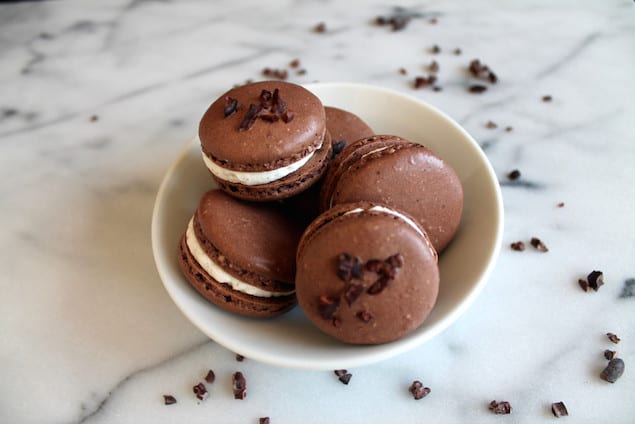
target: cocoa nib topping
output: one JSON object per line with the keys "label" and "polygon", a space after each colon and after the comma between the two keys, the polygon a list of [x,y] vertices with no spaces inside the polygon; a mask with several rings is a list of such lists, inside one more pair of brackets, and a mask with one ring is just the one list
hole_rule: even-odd
{"label": "cocoa nib topping", "polygon": [[171,395],[163,395],[165,405],[171,405],[177,403],[177,401],[175,397]]}
{"label": "cocoa nib topping", "polygon": [[351,372],[350,374],[346,369],[342,369],[338,370],[333,371],[337,377],[338,377],[339,381],[346,385],[348,385],[352,376]]}
{"label": "cocoa nib topping", "polygon": [[339,302],[339,298],[332,297],[323,295],[319,297],[318,304],[318,310],[321,316],[324,320],[328,320],[332,319],[336,311],[338,310],[340,301]]}
{"label": "cocoa nib topping", "polygon": [[232,388],[234,396],[234,399],[242,400],[246,398],[246,380],[242,372],[236,372],[232,374]]}
{"label": "cocoa nib topping", "polygon": [[225,118],[231,115],[235,112],[237,111],[239,104],[238,105],[238,100],[229,96],[226,96],[225,99],[224,116]]}
{"label": "cocoa nib topping", "polygon": [[374,317],[372,313],[368,311],[364,310],[363,311],[359,311],[356,315],[359,319],[365,323],[367,323],[371,321]]}
{"label": "cocoa nib topping", "polygon": [[250,104],[249,108],[242,121],[239,126],[239,131],[245,131],[251,129],[258,118],[271,123],[281,120],[286,123],[291,122],[294,117],[294,112],[287,110],[287,103],[280,96],[279,89],[276,88],[272,93],[267,90],[262,90],[259,99],[259,104]]}
{"label": "cocoa nib topping", "polygon": [[362,284],[350,283],[348,287],[344,293],[344,297],[348,305],[348,306],[352,306],[353,303],[360,297],[364,290],[364,286]]}
{"label": "cocoa nib topping", "polygon": [[209,395],[208,391],[203,383],[198,383],[197,385],[193,386],[193,392],[199,400],[206,400]]}
{"label": "cocoa nib topping", "polygon": [[376,295],[380,293],[387,287],[389,282],[392,279],[386,276],[380,276],[368,289],[367,293],[370,295]]}
{"label": "cocoa nib topping", "polygon": [[619,358],[612,358],[609,362],[606,368],[601,372],[600,377],[604,380],[610,383],[615,383],[622,375],[624,371],[625,365],[623,360]]}
{"label": "cocoa nib topping", "polygon": [[492,400],[489,405],[489,410],[496,414],[510,414],[512,410],[511,404],[509,402],[505,401],[497,402],[496,400]]}
{"label": "cocoa nib topping", "polygon": [[430,388],[424,386],[420,381],[416,380],[409,386],[409,391],[413,396],[414,400],[419,400],[425,397],[431,392]]}
{"label": "cocoa nib topping", "polygon": [[554,402],[556,403],[552,403],[552,407],[551,407],[553,415],[556,417],[568,416],[568,412],[566,407],[564,403],[562,402]]}
{"label": "cocoa nib topping", "polygon": [[338,263],[337,270],[337,275],[342,281],[347,282],[351,281],[352,278],[360,279],[362,278],[363,264],[359,258],[347,253],[340,253],[337,258]]}
{"label": "cocoa nib topping", "polygon": [[205,381],[210,384],[214,383],[215,379],[215,373],[210,369],[205,377]]}
{"label": "cocoa nib topping", "polygon": [[518,242],[512,242],[510,246],[512,250],[519,251],[523,251],[525,250],[525,246],[524,242],[520,241],[516,241]]}

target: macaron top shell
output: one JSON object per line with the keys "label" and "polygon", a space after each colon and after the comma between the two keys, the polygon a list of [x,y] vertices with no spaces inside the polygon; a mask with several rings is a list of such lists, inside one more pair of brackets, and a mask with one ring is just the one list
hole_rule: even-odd
{"label": "macaron top shell", "polygon": [[373,135],[374,131],[359,117],[351,112],[331,106],[325,106],[326,121],[326,125],[331,135],[334,144],[338,142],[343,141],[350,143],[359,139]]}
{"label": "macaron top shell", "polygon": [[382,203],[407,212],[417,220],[426,231],[436,250],[440,252],[448,245],[456,232],[460,223],[463,206],[463,192],[460,180],[452,168],[444,161],[422,145],[394,136],[385,136],[381,135],[359,140],[348,146],[337,156],[325,178],[321,195],[321,208],[326,209],[337,204],[365,200]]}
{"label": "macaron top shell", "polygon": [[[199,136],[204,154],[221,166],[230,169],[248,172],[266,171],[296,162],[317,149],[321,144],[326,130],[325,115],[322,103],[313,93],[298,85],[280,81],[264,81],[233,88],[218,98],[208,109],[202,117],[199,127]],[[275,117],[256,118],[252,125],[243,124],[251,106],[260,107],[263,103],[261,97],[264,89],[272,95],[277,90],[279,98],[278,106],[285,103],[283,107],[270,107],[271,99],[261,114]],[[283,109],[288,115],[284,117]],[[235,100],[235,107],[231,106]]]}
{"label": "macaron top shell", "polygon": [[[339,205],[321,215],[305,232],[299,247],[297,259],[296,292],[300,305],[309,319],[323,331],[344,342],[356,344],[379,344],[397,339],[413,331],[425,320],[436,301],[438,293],[439,275],[436,254],[422,232],[396,216],[385,212],[383,207],[366,202]],[[389,267],[387,282],[378,292],[376,288],[384,273],[385,267]]]}
{"label": "macaron top shell", "polygon": [[275,281],[293,283],[295,271],[295,252],[303,228],[285,214],[277,203],[249,203],[234,198],[218,190],[211,190],[202,196],[195,217],[206,239],[214,245],[228,261],[234,264],[239,268]]}

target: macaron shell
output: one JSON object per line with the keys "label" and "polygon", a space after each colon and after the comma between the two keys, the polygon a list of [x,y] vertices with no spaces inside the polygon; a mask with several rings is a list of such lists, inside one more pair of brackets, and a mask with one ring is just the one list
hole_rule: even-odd
{"label": "macaron shell", "polygon": [[239,270],[228,268],[227,272],[239,278],[247,272],[256,274],[265,278],[293,284],[295,271],[295,252],[303,229],[293,220],[288,217],[280,206],[274,203],[258,204],[240,201],[218,190],[212,190],[203,195],[196,212],[196,217],[205,238],[231,263]]}
{"label": "macaron shell", "polygon": [[271,318],[282,314],[292,309],[297,303],[295,295],[272,297],[265,298],[253,296],[236,291],[226,284],[221,283],[215,280],[200,267],[189,251],[183,235],[179,248],[179,264],[183,273],[192,286],[206,299],[224,310],[246,316],[257,318]]}
{"label": "macaron shell", "polygon": [[[232,89],[220,96],[208,109],[202,117],[199,127],[199,135],[203,152],[220,165],[230,169],[242,171],[260,171],[273,169],[301,159],[319,146],[324,136],[326,129],[324,108],[321,102],[313,93],[298,85],[280,81],[265,81],[249,84]],[[275,89],[279,90],[280,98],[287,103],[287,110],[293,112],[293,118],[289,123],[280,119],[273,123],[258,118],[250,129],[242,131],[239,128],[251,103],[259,106],[261,90],[267,90],[273,93]],[[238,100],[239,107],[235,112],[225,118],[226,97]]]}
{"label": "macaron shell", "polygon": [[211,174],[221,189],[232,196],[241,199],[257,202],[264,202],[285,199],[299,194],[318,182],[322,176],[326,171],[332,148],[330,134],[326,132],[321,148],[315,151],[312,158],[303,166],[296,171],[289,175],[273,182],[266,184],[250,186],[242,184],[229,182],[223,180]]}
{"label": "macaron shell", "polygon": [[454,170],[445,162],[424,146],[401,139],[397,137],[393,140],[385,137],[343,150],[339,166],[329,171],[322,193],[322,206],[327,207],[342,203],[364,200],[382,203],[400,210],[406,211],[418,221],[426,231],[435,248],[439,252],[443,251],[453,238],[460,224],[463,206],[463,192],[460,180]]}
{"label": "macaron shell", "polygon": [[331,134],[332,139],[334,143],[341,141],[345,141],[349,143],[359,139],[371,136],[375,133],[368,124],[359,117],[353,113],[339,108],[329,106],[325,106],[326,124],[327,128]]}
{"label": "macaron shell", "polygon": [[[336,214],[327,211],[321,225],[309,227],[305,232],[298,250],[296,284],[296,292],[300,306],[311,321],[323,331],[344,342],[356,344],[376,344],[388,342],[402,337],[420,326],[427,317],[435,304],[438,293],[439,273],[434,252],[418,232],[398,218],[382,213],[357,213],[346,215],[339,213],[337,209],[348,205],[340,205],[336,210]],[[343,298],[335,315],[337,325],[330,319],[325,319],[320,312],[320,297],[339,298],[348,285],[337,275],[338,257],[342,252],[359,257],[363,262],[373,259],[383,260],[399,253],[403,258],[403,266],[396,271],[395,277],[381,293],[372,296],[365,291],[350,307]],[[365,270],[363,280],[354,280],[368,288],[377,278],[377,274]],[[366,322],[359,317],[360,313],[368,313],[372,318]]]}

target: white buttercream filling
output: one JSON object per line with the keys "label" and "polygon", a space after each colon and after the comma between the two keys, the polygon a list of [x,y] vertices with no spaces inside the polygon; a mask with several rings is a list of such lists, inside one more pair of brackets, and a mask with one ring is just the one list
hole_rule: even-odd
{"label": "white buttercream filling", "polygon": [[[421,236],[426,237],[419,225],[416,224],[413,220],[406,216],[396,211],[386,207],[377,205],[367,209],[368,211],[383,212],[395,216],[404,221],[419,233]],[[361,208],[356,208],[343,214],[346,215],[357,213],[361,213],[365,210]]]}
{"label": "white buttercream filling", "polygon": [[291,174],[306,164],[312,158],[316,151],[322,147],[321,143],[317,149],[311,152],[299,160],[288,165],[268,171],[249,172],[232,170],[222,167],[209,158],[204,152],[202,153],[203,159],[205,164],[212,174],[221,179],[228,182],[241,184],[249,186],[267,184],[285,177]]}
{"label": "white buttercream filling", "polygon": [[208,256],[200,244],[196,236],[193,225],[193,219],[191,219],[186,230],[186,243],[189,250],[192,255],[201,267],[215,280],[221,283],[229,285],[234,290],[257,297],[274,297],[291,295],[295,291],[285,292],[272,292],[261,289],[240,280],[226,272]]}

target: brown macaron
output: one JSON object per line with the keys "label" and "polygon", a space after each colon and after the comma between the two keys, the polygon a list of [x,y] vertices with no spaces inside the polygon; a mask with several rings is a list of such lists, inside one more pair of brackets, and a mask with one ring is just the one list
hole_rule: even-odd
{"label": "brown macaron", "polygon": [[442,252],[453,238],[460,224],[463,206],[463,191],[459,177],[449,164],[422,145],[391,135],[376,135],[355,142],[347,146],[335,159],[331,164],[323,182],[320,199],[321,209],[325,210],[338,204],[365,200],[384,204],[406,212],[413,217],[425,230],[437,252]]}
{"label": "brown macaron", "polygon": [[404,213],[379,204],[367,202],[359,202],[338,205],[320,215],[305,231],[298,247],[297,257],[296,288],[298,301],[306,316],[322,331],[346,343],[359,344],[380,344],[398,339],[417,329],[428,316],[436,301],[439,288],[439,272],[436,253],[422,228],[410,217]]}
{"label": "brown macaron", "polygon": [[296,303],[294,282],[296,249],[303,228],[287,217],[280,205],[273,203],[248,203],[232,197],[219,190],[211,190],[203,195],[198,207],[181,240],[179,248],[179,261],[182,271],[190,283],[209,301],[228,311],[252,317],[272,317],[290,310]]}
{"label": "brown macaron", "polygon": [[229,90],[214,102],[204,114],[199,125],[199,136],[205,163],[220,188],[235,197],[255,201],[268,201],[286,198],[305,190],[317,181],[324,172],[330,155],[331,141],[326,126],[325,112],[321,101],[311,92],[299,85],[280,81],[264,81],[245,85]]}
{"label": "brown macaron", "polygon": [[351,112],[338,108],[329,106],[325,106],[326,122],[327,128],[331,136],[334,152],[334,154],[338,154],[347,145],[359,139],[368,137],[375,134],[368,124],[358,116]]}

